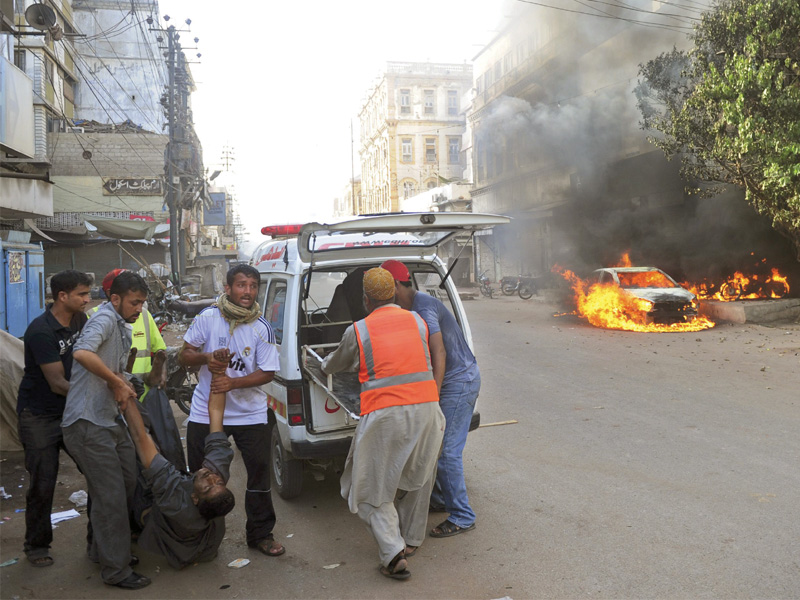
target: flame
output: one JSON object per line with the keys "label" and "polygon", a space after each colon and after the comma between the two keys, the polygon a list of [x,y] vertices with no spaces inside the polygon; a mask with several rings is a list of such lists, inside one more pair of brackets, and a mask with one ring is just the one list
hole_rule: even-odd
{"label": "flame", "polygon": [[625,252],[621,257],[618,263],[613,267],[631,267],[633,266],[630,259],[630,252]]}
{"label": "flame", "polygon": [[647,323],[647,313],[651,306],[650,302],[632,296],[614,284],[591,284],[579,278],[574,272],[555,265],[552,270],[566,279],[572,287],[577,307],[575,314],[587,319],[593,326],[614,329],[641,332],[687,332],[698,331],[714,327],[715,323],[704,317],[698,317],[688,322],[669,324]]}
{"label": "flame", "polygon": [[[790,291],[790,287],[787,277],[781,274],[777,268],[771,268],[771,275],[762,275],[756,274],[746,275],[739,270],[719,284],[707,281],[695,284],[685,283],[681,284],[700,299],[710,299],[724,301],[764,299],[775,299],[782,298],[788,295]],[[760,263],[765,263],[766,259],[762,259]]]}

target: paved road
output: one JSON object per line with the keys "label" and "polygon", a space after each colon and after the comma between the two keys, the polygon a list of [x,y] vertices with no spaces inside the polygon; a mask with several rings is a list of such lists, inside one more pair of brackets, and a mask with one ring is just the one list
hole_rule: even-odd
{"label": "paved road", "polygon": [[[514,297],[466,302],[484,378],[480,406],[484,423],[517,419],[517,424],[482,428],[471,434],[465,455],[472,500],[480,519],[475,531],[446,540],[429,539],[411,562],[412,578],[406,582],[389,581],[377,573],[376,546],[356,516],[348,513],[334,476],[320,483],[307,476],[305,495],[290,503],[276,499],[279,521],[276,532],[290,551],[276,559],[254,554],[245,547],[243,506],[228,518],[228,536],[215,563],[173,572],[163,561],[145,555],[139,570],[155,578],[152,586],[134,594],[139,598],[576,598],[666,598],[797,597],[800,592],[800,435],[800,326],[776,328],[736,325],[689,334],[637,334],[594,329],[571,317],[554,318],[552,306]],[[132,594],[102,586],[96,568],[83,558],[83,518],[61,524],[55,533],[54,567],[38,570],[23,562],[1,570],[2,598],[127,598]],[[0,507],[12,519],[2,525],[1,561],[21,555],[21,515],[13,513],[23,491],[9,487],[21,479],[17,457],[10,457],[3,465],[3,484],[16,495]],[[66,459],[56,502],[68,507],[67,496],[83,484]],[[234,462],[234,492],[243,498],[243,474],[239,460]],[[253,562],[239,571],[224,566],[240,556]]]}

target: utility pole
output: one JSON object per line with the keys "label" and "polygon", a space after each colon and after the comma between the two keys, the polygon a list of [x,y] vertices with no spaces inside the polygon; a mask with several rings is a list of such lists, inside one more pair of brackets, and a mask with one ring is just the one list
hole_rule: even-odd
{"label": "utility pole", "polygon": [[176,101],[175,86],[175,64],[176,28],[171,25],[166,30],[168,41],[167,59],[168,65],[167,113],[169,139],[166,152],[167,166],[167,201],[170,217],[170,259],[172,280],[180,294],[181,260],[179,256],[180,244],[180,235],[177,204],[179,196],[176,192],[176,180],[180,180],[175,174],[174,164],[176,160],[175,151],[175,105]]}

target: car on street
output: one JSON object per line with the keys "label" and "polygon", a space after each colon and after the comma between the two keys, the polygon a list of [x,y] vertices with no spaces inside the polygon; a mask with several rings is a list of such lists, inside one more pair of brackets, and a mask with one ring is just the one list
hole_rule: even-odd
{"label": "car on street", "polygon": [[611,285],[617,286],[628,295],[644,301],[646,307],[645,321],[649,323],[666,324],[689,322],[697,317],[697,299],[695,295],[684,288],[659,268],[649,267],[618,267],[604,268],[594,271],[590,279],[591,283]]}

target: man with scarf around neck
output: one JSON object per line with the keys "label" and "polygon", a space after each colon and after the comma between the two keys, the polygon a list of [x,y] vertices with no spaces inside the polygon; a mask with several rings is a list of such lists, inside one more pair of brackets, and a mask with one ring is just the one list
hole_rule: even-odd
{"label": "man with scarf around neck", "polygon": [[[208,400],[211,393],[226,393],[223,431],[228,436],[232,436],[241,453],[247,473],[245,501],[247,545],[269,556],[280,556],[286,549],[275,540],[272,532],[276,519],[271,496],[270,477],[271,450],[266,395],[261,386],[272,380],[280,365],[273,330],[261,314],[261,309],[256,301],[261,277],[253,266],[239,264],[228,270],[224,293],[218,298],[217,303],[199,313],[187,331],[179,357],[181,364],[188,367],[200,367],[198,384],[194,392],[187,430],[187,449],[189,470],[193,472],[201,468],[204,455],[204,441],[209,432]],[[214,350],[227,349],[231,355],[227,364],[214,358]]]}

